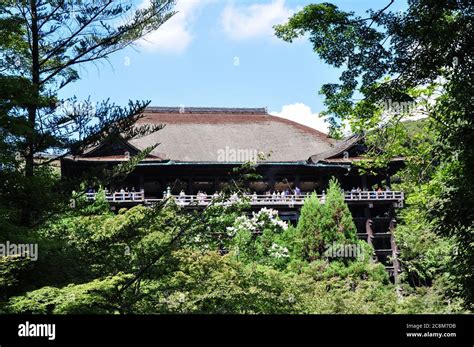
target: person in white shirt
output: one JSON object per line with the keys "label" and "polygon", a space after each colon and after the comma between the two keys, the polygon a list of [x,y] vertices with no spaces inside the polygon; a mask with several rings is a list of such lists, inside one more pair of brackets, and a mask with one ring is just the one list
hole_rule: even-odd
{"label": "person in white shirt", "polygon": [[257,202],[257,198],[258,200],[256,192],[253,192],[252,199],[253,202]]}

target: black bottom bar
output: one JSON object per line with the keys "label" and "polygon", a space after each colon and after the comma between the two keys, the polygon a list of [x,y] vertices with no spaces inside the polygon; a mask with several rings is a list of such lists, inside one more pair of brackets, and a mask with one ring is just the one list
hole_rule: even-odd
{"label": "black bottom bar", "polygon": [[[157,346],[191,344],[219,345],[238,344],[245,346],[257,343],[267,346],[272,343],[286,343],[290,346],[310,346],[335,345],[360,346],[375,345],[379,346],[426,345],[473,346],[474,338],[474,315],[394,315],[390,316],[362,315],[344,316],[338,315],[288,316],[238,316],[230,315],[214,316],[210,315],[124,316],[85,316],[81,315],[69,316],[43,316],[12,315],[0,317],[0,347],[34,345],[69,346],[77,344],[87,346],[102,344],[106,346],[127,344],[133,346],[143,345]],[[52,329],[34,324],[55,324],[53,340]],[[43,333],[44,337],[19,336],[19,332],[26,335]]]}

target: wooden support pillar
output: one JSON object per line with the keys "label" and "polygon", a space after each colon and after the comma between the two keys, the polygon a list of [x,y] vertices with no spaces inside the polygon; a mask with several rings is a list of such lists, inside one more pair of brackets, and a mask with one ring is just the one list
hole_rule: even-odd
{"label": "wooden support pillar", "polygon": [[371,219],[367,219],[366,222],[366,227],[367,239],[367,243],[372,246],[373,246],[374,233],[373,232],[372,225],[372,221]]}
{"label": "wooden support pillar", "polygon": [[[366,224],[365,228],[367,235],[367,243],[373,247],[374,232],[373,232],[371,215],[370,208],[366,207],[364,209],[364,213],[366,220]],[[375,256],[376,255],[372,253],[371,262],[375,262],[376,261]]]}
{"label": "wooden support pillar", "polygon": [[361,176],[362,190],[367,191],[368,189],[367,178],[366,174],[364,174]]}
{"label": "wooden support pillar", "polygon": [[298,187],[301,188],[300,185],[300,175],[295,175],[294,180],[294,188]]}
{"label": "wooden support pillar", "polygon": [[393,271],[394,280],[395,284],[398,284],[398,276],[401,271],[401,267],[400,262],[398,259],[399,252],[398,251],[398,247],[396,243],[394,235],[394,231],[396,226],[396,221],[394,217],[394,211],[393,207],[391,207],[389,213],[390,218],[391,218],[389,226],[390,237],[390,241],[392,253],[392,261],[393,267],[394,273]]}
{"label": "wooden support pillar", "polygon": [[194,178],[192,175],[188,177],[187,188],[187,194],[192,195],[194,195]]}
{"label": "wooden support pillar", "polygon": [[161,178],[157,178],[156,181],[158,182],[159,186],[159,188],[157,190],[157,196],[159,197],[163,195],[163,191],[167,188],[164,188],[164,180]]}
{"label": "wooden support pillar", "polygon": [[138,186],[139,191],[143,190],[144,188],[144,177],[143,173],[140,173],[138,178],[139,182],[139,188]]}
{"label": "wooden support pillar", "polygon": [[269,187],[271,191],[274,191],[275,189],[275,177],[272,175],[271,175],[268,180],[269,184]]}

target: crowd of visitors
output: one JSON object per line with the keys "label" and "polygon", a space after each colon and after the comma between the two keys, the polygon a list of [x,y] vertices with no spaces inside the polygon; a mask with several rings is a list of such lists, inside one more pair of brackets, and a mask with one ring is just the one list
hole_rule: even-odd
{"label": "crowd of visitors", "polygon": [[[297,186],[293,189],[288,188],[283,190],[268,190],[262,194],[257,194],[257,192],[249,193],[243,193],[250,198],[252,202],[263,201],[283,201],[288,202],[300,200],[311,193],[309,192],[304,192]],[[134,187],[122,187],[119,189],[114,189],[110,190],[107,188],[104,189],[107,199],[112,200],[137,200],[144,199],[144,190],[137,191]],[[373,198],[383,197],[385,192],[391,192],[390,188],[387,185],[384,190],[381,186],[374,187],[370,190],[363,190],[359,187],[354,187],[349,191],[341,191],[352,199],[363,199],[368,197]],[[218,191],[213,194],[209,194],[200,190],[195,195],[189,196],[183,189],[176,197],[179,202],[183,203],[197,200],[198,204],[208,202],[213,199],[217,199],[220,195]],[[94,188],[88,188],[86,192],[90,198],[95,197],[96,191]],[[173,195],[169,186],[163,193],[163,197],[165,197]],[[236,193],[229,198],[237,200],[238,198]],[[319,193],[324,199],[325,193],[324,190]]]}
{"label": "crowd of visitors", "polygon": [[[297,200],[302,194],[301,190],[298,186],[293,190],[288,189],[279,191],[280,190],[268,191],[262,195],[258,195],[257,192],[250,193],[248,192],[243,194],[250,198],[252,202],[262,201],[286,201]],[[198,203],[203,203],[208,202],[211,200],[219,198],[220,194],[218,192],[214,192],[214,194],[208,194],[200,190],[196,194],[191,196],[186,194],[182,189],[177,197],[178,203],[182,203],[189,202],[197,200]],[[230,200],[238,200],[239,198],[237,194],[230,195]],[[170,188],[164,194],[165,197],[170,195]]]}
{"label": "crowd of visitors", "polygon": [[368,195],[371,197],[369,198],[375,198],[384,196],[384,192],[391,192],[389,185],[385,187],[385,191],[381,186],[376,186],[378,187],[372,187],[372,189],[370,190],[363,190],[359,187],[356,188],[354,187],[351,189],[350,194],[351,199],[360,199]]}

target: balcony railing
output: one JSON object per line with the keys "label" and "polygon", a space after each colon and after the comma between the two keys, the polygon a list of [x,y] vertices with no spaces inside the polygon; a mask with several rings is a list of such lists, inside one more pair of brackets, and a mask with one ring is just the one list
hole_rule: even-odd
{"label": "balcony railing", "polygon": [[399,191],[364,191],[356,192],[358,191],[352,192],[345,192],[344,195],[346,201],[375,200],[404,201],[404,196],[403,192]]}
{"label": "balcony railing", "polygon": [[[145,201],[145,197],[144,190],[140,190],[142,191],[134,192],[122,192],[122,191],[111,193],[106,193],[105,196],[107,201],[114,202],[143,202]],[[86,196],[88,200],[95,200],[97,193],[93,192],[87,192]]]}
{"label": "balcony railing", "polygon": [[[244,200],[235,195],[222,202],[222,198],[217,195],[208,195],[204,194],[192,195],[168,195],[164,198],[145,198],[145,192],[142,190],[138,192],[122,192],[106,193],[106,199],[111,202],[118,203],[156,203],[161,202],[165,199],[173,199],[179,206],[206,206],[213,202],[222,204],[224,203],[229,204]],[[384,201],[397,203],[397,206],[401,207],[404,199],[404,194],[400,191],[362,191],[358,192],[344,192],[344,198],[346,202],[367,202]],[[309,197],[310,193],[302,193],[304,194],[284,195],[259,195],[255,194],[251,195],[245,195],[245,200],[249,202],[252,206],[267,206],[271,205],[276,206],[281,205],[296,206],[300,206],[304,204],[304,199]],[[86,193],[88,200],[95,200],[97,193]],[[323,204],[326,198],[326,194],[316,194]]]}

